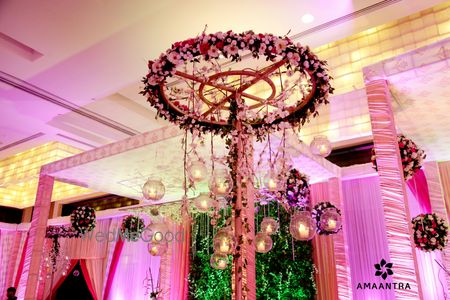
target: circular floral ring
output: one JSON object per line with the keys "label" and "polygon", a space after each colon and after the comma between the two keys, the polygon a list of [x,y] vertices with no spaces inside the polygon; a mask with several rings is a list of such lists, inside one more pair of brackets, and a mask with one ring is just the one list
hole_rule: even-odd
{"label": "circular floral ring", "polygon": [[448,241],[448,224],[441,218],[434,213],[432,214],[421,214],[412,219],[411,223],[414,231],[414,240],[416,247],[422,250],[427,252],[437,250],[443,250],[446,245]]}
{"label": "circular floral ring", "polygon": [[315,205],[312,211],[312,217],[315,221],[317,225],[317,232],[320,234],[328,235],[337,233],[338,232],[342,229],[342,224],[339,222],[338,226],[333,230],[324,230],[321,225],[321,217],[326,211],[333,210],[341,217],[341,213],[339,209],[334,205],[329,202],[319,202],[319,203]]}
{"label": "circular floral ring", "polygon": [[82,207],[77,207],[71,214],[71,222],[72,226],[75,230],[81,234],[94,230],[94,229],[96,225],[96,218],[95,211],[93,208],[86,206],[80,206]]}
{"label": "circular floral ring", "polygon": [[289,206],[294,207],[307,207],[310,199],[310,190],[308,181],[309,181],[308,177],[304,174],[299,172],[298,170],[294,168],[289,171],[287,180],[285,200]]}
{"label": "circular floral ring", "polygon": [[[294,43],[287,37],[275,36],[271,34],[257,34],[251,31],[239,34],[229,31],[225,33],[204,34],[181,42],[174,43],[170,49],[160,55],[158,59],[148,62],[149,73],[143,78],[144,87],[140,94],[146,95],[151,105],[157,109],[158,115],[186,129],[225,134],[231,130],[234,115],[233,98],[245,99],[244,104],[249,112],[247,116],[242,117],[244,123],[251,125],[258,136],[280,128],[281,124],[287,122],[294,126],[306,122],[311,114],[317,115],[317,105],[328,102],[328,95],[334,91],[330,84],[325,61],[321,61],[308,48]],[[225,58],[237,64],[246,55],[258,59],[262,56],[272,64],[260,70],[246,69],[221,72],[218,60]],[[260,97],[245,91],[256,84],[263,84],[269,92]],[[291,87],[283,86],[282,73],[288,76],[296,75],[300,79]],[[275,73],[280,75],[281,94],[275,95],[276,84],[272,78]],[[296,86],[302,95],[293,102],[287,102],[287,98],[294,94],[291,90]],[[177,82],[186,82],[186,91],[177,87]],[[259,115],[262,106],[268,107],[266,115]],[[215,64],[212,68],[205,67],[204,62]],[[229,111],[222,116],[220,111]],[[222,95],[220,99],[216,98],[218,94]],[[194,100],[201,104],[194,104]],[[251,110],[258,110],[258,114]],[[223,66],[228,68],[229,64]],[[235,83],[240,81],[240,85]]]}
{"label": "circular floral ring", "polygon": [[[425,152],[416,145],[411,139],[407,138],[403,135],[398,135],[398,142],[401,159],[402,164],[403,168],[403,173],[405,181],[411,179],[418,170],[422,167],[423,161],[426,157]],[[372,156],[371,158],[374,169],[378,171],[377,165],[376,158],[375,148],[372,148]]]}
{"label": "circular floral ring", "polygon": [[[137,234],[141,234],[145,228],[145,224],[143,219],[137,216],[129,215],[123,219],[121,226],[121,230],[122,234],[127,234],[127,238],[128,237],[133,240],[137,240],[139,238],[133,235]],[[134,234],[130,236],[130,233]]]}

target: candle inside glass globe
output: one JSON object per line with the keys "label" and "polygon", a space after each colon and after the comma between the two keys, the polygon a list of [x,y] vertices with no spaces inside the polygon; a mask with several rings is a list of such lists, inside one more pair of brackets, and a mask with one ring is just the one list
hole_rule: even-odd
{"label": "candle inside glass globe", "polygon": [[223,270],[227,268],[228,264],[228,256],[225,254],[218,253],[214,253],[211,257],[210,262],[211,267],[215,269]]}
{"label": "candle inside glass globe", "polygon": [[271,217],[264,217],[261,223],[261,232],[263,232],[270,235],[276,233],[278,230],[279,225],[277,221]]}
{"label": "candle inside glass globe", "polygon": [[325,231],[329,233],[336,233],[341,229],[342,223],[341,215],[337,212],[335,208],[328,208],[323,211],[323,212],[320,217],[319,228],[323,231]]}
{"label": "candle inside glass globe", "polygon": [[273,242],[269,235],[266,234],[262,232],[259,232],[255,237],[255,248],[256,252],[261,253],[265,253],[269,252],[272,248],[273,244]]}
{"label": "candle inside glass globe", "polygon": [[151,242],[156,243],[158,243],[164,241],[164,238],[169,230],[168,226],[164,223],[150,223],[142,233],[143,237],[147,240],[151,240]]}
{"label": "candle inside glass globe", "polygon": [[231,254],[234,250],[236,243],[236,241],[232,231],[228,228],[223,228],[218,231],[218,232],[214,238],[213,242],[214,250],[216,253],[227,254]]}
{"label": "candle inside glass globe", "polygon": [[318,155],[323,157],[327,157],[331,152],[332,151],[332,147],[330,142],[326,136],[322,135],[318,135],[317,137],[316,135],[310,145],[311,152],[316,155]]}
{"label": "candle inside glass globe", "polygon": [[304,241],[312,239],[316,233],[316,225],[309,211],[301,211],[294,214],[291,219],[289,230],[294,239]]}
{"label": "candle inside glass globe", "polygon": [[266,188],[270,191],[278,191],[279,187],[279,183],[278,176],[275,171],[272,170],[268,172],[264,179],[264,184]]}
{"label": "candle inside glass globe", "polygon": [[232,180],[230,175],[229,174],[226,170],[216,170],[213,175],[209,184],[210,191],[215,195],[218,196],[224,196],[228,195],[231,191],[232,187]]}
{"label": "candle inside glass globe", "polygon": [[148,179],[142,188],[142,192],[145,199],[148,200],[156,201],[162,199],[165,193],[165,187],[161,180],[156,180]]}
{"label": "candle inside glass globe", "polygon": [[194,199],[194,204],[197,209],[201,212],[207,212],[214,206],[214,202],[212,198],[210,197],[209,193],[199,193],[201,194]]}
{"label": "candle inside glass globe", "polygon": [[205,179],[207,175],[207,169],[205,163],[199,160],[190,163],[187,169],[189,178],[195,182],[199,182]]}

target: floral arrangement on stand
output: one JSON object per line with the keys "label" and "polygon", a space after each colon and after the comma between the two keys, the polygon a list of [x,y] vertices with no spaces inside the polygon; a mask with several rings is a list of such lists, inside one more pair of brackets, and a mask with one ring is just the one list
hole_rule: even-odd
{"label": "floral arrangement on stand", "polygon": [[414,241],[417,248],[423,251],[428,252],[436,250],[443,250],[448,242],[448,224],[441,218],[434,213],[430,214],[421,214],[412,219],[412,226],[414,233]]}
{"label": "floral arrangement on stand", "polygon": [[316,223],[317,227],[317,232],[322,235],[328,235],[338,233],[342,229],[341,218],[341,213],[339,209],[334,205],[329,202],[320,202],[315,205],[312,210],[312,216]]}
{"label": "floral arrangement on stand", "polygon": [[136,240],[138,239],[137,235],[141,234],[143,231],[145,227],[145,223],[143,219],[137,216],[131,215],[125,217],[122,221],[122,223],[120,229],[122,233],[122,234],[126,234],[128,239]]}
{"label": "floral arrangement on stand", "polygon": [[[426,157],[425,152],[421,149],[410,139],[401,134],[397,137],[399,148],[400,155],[403,168],[403,174],[405,181],[411,179],[414,175],[422,166],[423,162]],[[376,155],[375,148],[372,148],[372,154],[371,158],[374,169],[378,171],[376,159]]]}
{"label": "floral arrangement on stand", "polygon": [[70,215],[72,227],[78,232],[81,234],[85,234],[87,232],[94,230],[96,225],[96,218],[95,211],[93,208],[86,206],[80,206],[82,207],[77,207]]}

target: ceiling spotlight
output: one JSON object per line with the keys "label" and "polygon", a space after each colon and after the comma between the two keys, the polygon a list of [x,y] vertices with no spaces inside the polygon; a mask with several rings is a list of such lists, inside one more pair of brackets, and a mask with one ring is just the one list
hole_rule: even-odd
{"label": "ceiling spotlight", "polygon": [[310,14],[306,14],[302,16],[302,19],[301,19],[303,23],[310,23],[314,21],[314,17]]}

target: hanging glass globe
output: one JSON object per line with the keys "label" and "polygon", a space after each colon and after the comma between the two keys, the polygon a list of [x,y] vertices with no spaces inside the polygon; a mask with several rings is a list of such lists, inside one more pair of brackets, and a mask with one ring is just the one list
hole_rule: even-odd
{"label": "hanging glass globe", "polygon": [[309,211],[301,211],[294,214],[291,218],[289,230],[294,239],[304,241],[311,240],[315,236],[316,232],[316,225]]}
{"label": "hanging glass globe", "polygon": [[272,248],[273,244],[273,242],[271,238],[268,234],[261,232],[260,232],[256,234],[255,239],[255,248],[256,252],[261,253],[265,253],[269,252]]}
{"label": "hanging glass globe", "polygon": [[274,192],[279,190],[279,180],[278,176],[274,170],[270,170],[266,175],[264,178],[264,186],[270,191]]}
{"label": "hanging glass globe", "polygon": [[274,218],[270,217],[264,217],[261,223],[261,232],[262,232],[269,235],[276,233],[278,231],[279,225],[278,223]]}
{"label": "hanging glass globe", "polygon": [[228,195],[231,191],[233,186],[232,179],[230,175],[227,170],[223,169],[219,170],[215,170],[210,181],[209,186],[210,190],[214,195],[219,196],[224,196]]}
{"label": "hanging glass globe", "polygon": [[311,152],[315,155],[320,155],[318,156],[326,157],[331,153],[332,149],[331,143],[330,142],[326,136],[322,135],[318,135],[317,137],[316,135],[310,145]]}
{"label": "hanging glass globe", "polygon": [[323,231],[330,233],[337,233],[341,228],[342,223],[341,219],[341,215],[337,212],[335,208],[326,208],[320,217],[320,221],[318,224],[319,228]]}
{"label": "hanging glass globe", "polygon": [[158,180],[148,179],[146,183],[144,185],[142,189],[142,192],[145,199],[148,200],[156,201],[162,199],[165,193],[165,187],[161,180]]}
{"label": "hanging glass globe", "polygon": [[199,182],[204,180],[206,178],[207,174],[207,170],[206,166],[204,162],[199,160],[198,160],[191,162],[187,168],[188,175],[191,180],[195,182]]}
{"label": "hanging glass globe", "polygon": [[158,243],[154,243],[152,242],[148,243],[148,252],[153,256],[160,256],[167,252],[168,246],[168,244],[165,240],[164,242]]}
{"label": "hanging glass globe", "polygon": [[215,269],[223,270],[227,268],[229,262],[227,254],[215,253],[211,256],[210,263],[211,267]]}
{"label": "hanging glass globe", "polygon": [[206,212],[210,211],[211,208],[214,207],[214,200],[210,197],[209,193],[199,193],[201,194],[194,199],[194,204],[197,209],[201,212]]}
{"label": "hanging glass globe", "polygon": [[232,254],[235,248],[236,244],[236,240],[231,229],[227,227],[223,228],[221,228],[215,236],[213,242],[214,250],[216,253],[225,254]]}
{"label": "hanging glass globe", "polygon": [[150,241],[153,243],[157,243],[166,242],[165,238],[167,233],[169,230],[168,226],[164,223],[152,223],[146,227],[142,233],[143,237],[145,241]]}

